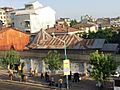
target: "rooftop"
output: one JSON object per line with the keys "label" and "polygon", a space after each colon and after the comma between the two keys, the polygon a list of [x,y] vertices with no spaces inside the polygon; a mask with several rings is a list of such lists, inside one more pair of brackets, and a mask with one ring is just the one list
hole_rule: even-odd
{"label": "rooftop", "polygon": [[50,28],[49,28],[45,31],[50,34],[54,33],[57,34],[63,34],[61,33],[66,34],[71,34],[81,32],[79,31],[81,30],[77,29],[64,25],[55,25],[54,27]]}

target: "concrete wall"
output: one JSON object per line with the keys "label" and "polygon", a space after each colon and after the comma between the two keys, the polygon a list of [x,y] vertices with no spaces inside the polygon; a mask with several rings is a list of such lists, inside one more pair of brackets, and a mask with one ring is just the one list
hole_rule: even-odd
{"label": "concrete wall", "polygon": [[26,15],[22,14],[24,15],[16,15],[14,18],[14,27],[19,29],[23,31],[25,30],[25,20],[30,20],[30,15]]}

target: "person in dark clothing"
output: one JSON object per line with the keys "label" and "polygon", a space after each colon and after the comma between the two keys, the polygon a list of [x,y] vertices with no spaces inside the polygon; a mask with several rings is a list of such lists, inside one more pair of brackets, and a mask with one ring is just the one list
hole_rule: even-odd
{"label": "person in dark clothing", "polygon": [[70,70],[70,75],[68,75],[68,80],[71,80],[72,78],[72,72]]}
{"label": "person in dark clothing", "polygon": [[60,90],[62,89],[63,79],[61,78],[57,81],[59,82],[59,86]]}
{"label": "person in dark clothing", "polygon": [[79,82],[79,73],[74,73],[73,83],[74,82]]}
{"label": "person in dark clothing", "polygon": [[48,82],[49,80],[49,76],[47,72],[45,74],[45,81]]}
{"label": "person in dark clothing", "polygon": [[52,77],[50,81],[49,86],[55,86],[54,78]]}
{"label": "person in dark clothing", "polygon": [[45,78],[44,77],[43,73],[41,73],[41,79]]}

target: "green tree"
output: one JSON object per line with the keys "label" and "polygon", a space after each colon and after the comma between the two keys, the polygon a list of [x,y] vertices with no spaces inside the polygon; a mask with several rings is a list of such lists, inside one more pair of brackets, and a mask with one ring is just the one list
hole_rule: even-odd
{"label": "green tree", "polygon": [[92,69],[90,71],[90,75],[93,79],[97,80],[100,84],[101,86],[102,84],[102,82],[111,76],[111,74],[115,72],[116,68],[116,64],[112,57],[110,55],[106,54],[100,53],[97,51],[93,53],[90,55],[90,64],[92,65]]}
{"label": "green tree", "polygon": [[82,32],[81,37],[85,39],[94,39],[96,35],[96,33],[95,32],[91,32],[90,29],[88,33],[86,32]]}
{"label": "green tree", "polygon": [[112,33],[112,29],[111,28],[109,29],[102,30],[104,29],[98,30],[98,32],[96,32],[95,38],[99,38],[106,39],[108,41],[112,38],[113,34]]}
{"label": "green tree", "polygon": [[49,51],[47,55],[44,59],[46,65],[48,65],[48,67],[52,72],[56,70],[60,70],[62,66],[62,61],[60,57],[60,55],[57,51],[53,50],[55,51]]}
{"label": "green tree", "polygon": [[19,64],[20,62],[20,56],[18,52],[13,50],[9,50],[11,51],[6,51],[5,55],[1,60],[1,62],[2,66],[6,68],[8,65],[12,65],[12,69],[14,69],[15,65],[15,64]]}
{"label": "green tree", "polygon": [[[110,43],[118,43],[120,45],[120,33],[113,33],[113,35],[110,41]],[[119,47],[120,47],[120,46],[119,46]]]}
{"label": "green tree", "polygon": [[87,39],[88,37],[88,33],[84,32],[81,34],[81,36],[82,38]]}
{"label": "green tree", "polygon": [[93,30],[92,33],[89,29],[88,36],[87,38],[90,39],[94,39],[95,38],[95,34],[96,34]]}
{"label": "green tree", "polygon": [[[112,29],[111,28],[109,29],[100,29],[96,32],[92,32],[90,31],[87,33],[84,32],[83,34],[83,38],[92,39],[96,38],[99,39],[106,39],[108,42],[111,41],[111,40],[113,36]],[[88,36],[85,36],[86,35]]]}
{"label": "green tree", "polygon": [[71,20],[70,25],[70,27],[72,27],[77,24],[77,22],[74,18],[74,20]]}

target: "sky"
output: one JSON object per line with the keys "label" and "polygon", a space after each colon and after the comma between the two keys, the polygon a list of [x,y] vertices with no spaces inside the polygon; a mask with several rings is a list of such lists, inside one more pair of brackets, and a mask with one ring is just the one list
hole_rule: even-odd
{"label": "sky", "polygon": [[[45,6],[49,6],[55,10],[56,12],[56,18],[61,18],[59,17],[65,18],[80,19],[81,16],[86,15],[86,14],[97,18],[98,17],[115,17],[120,16],[120,8],[119,3],[120,5],[120,0],[38,0],[39,2]],[[29,2],[34,1],[32,0],[0,0],[0,7],[3,6],[10,6],[16,8],[21,8],[25,6],[23,5]]]}

